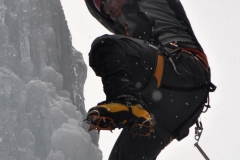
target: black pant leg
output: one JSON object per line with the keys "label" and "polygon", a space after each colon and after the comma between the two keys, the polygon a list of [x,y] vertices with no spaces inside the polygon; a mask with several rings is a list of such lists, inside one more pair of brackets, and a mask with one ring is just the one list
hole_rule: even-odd
{"label": "black pant leg", "polygon": [[92,55],[91,60],[92,58],[91,64],[95,64],[92,66],[97,66],[93,68],[93,69],[97,75],[101,77],[104,88],[104,91],[106,95],[106,100],[109,101],[114,100],[120,95],[130,95],[135,97],[139,96],[137,91],[133,84],[131,76],[132,72],[131,68],[125,53],[124,52],[121,48],[115,45],[109,44],[104,44],[102,45],[101,45],[96,49]]}
{"label": "black pant leg", "polygon": [[165,134],[162,130],[162,129],[157,126],[154,127],[154,132],[150,138],[148,137],[138,137],[140,136],[134,137],[127,129],[123,129],[114,146],[109,157],[109,160],[155,160],[158,155],[161,151],[166,145],[169,141],[169,135]]}

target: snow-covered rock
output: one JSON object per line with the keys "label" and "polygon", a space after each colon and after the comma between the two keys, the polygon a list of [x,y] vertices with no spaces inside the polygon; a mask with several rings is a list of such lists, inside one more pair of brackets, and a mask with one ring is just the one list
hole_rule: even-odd
{"label": "snow-covered rock", "polygon": [[87,70],[81,53],[75,50],[72,46],[71,37],[61,5],[60,0],[0,0],[0,160],[98,160],[102,159],[102,154],[98,147],[98,134],[93,132],[89,134],[87,130],[88,125],[82,121],[86,116],[84,103],[83,88],[85,82]]}

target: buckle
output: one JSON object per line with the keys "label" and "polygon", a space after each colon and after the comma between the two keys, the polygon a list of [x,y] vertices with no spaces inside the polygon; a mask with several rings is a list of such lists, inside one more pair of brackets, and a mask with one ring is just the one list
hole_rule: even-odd
{"label": "buckle", "polygon": [[203,129],[201,121],[199,122],[197,119],[195,130],[195,140],[199,141],[200,138],[203,131]]}

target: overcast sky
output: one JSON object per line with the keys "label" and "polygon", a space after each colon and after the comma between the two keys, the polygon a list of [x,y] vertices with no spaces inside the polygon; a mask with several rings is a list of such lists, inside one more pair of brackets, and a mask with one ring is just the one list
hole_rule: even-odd
{"label": "overcast sky", "polygon": [[[240,108],[239,95],[240,87],[239,83],[240,66],[239,62],[240,56],[239,50],[240,22],[240,0],[181,0],[183,5],[197,37],[208,57],[212,72],[212,82],[218,86],[216,93],[210,94],[210,100],[212,108],[205,114],[201,116],[204,128],[203,134],[199,143],[211,160],[236,160],[240,159],[240,129],[239,125],[240,119]],[[86,7],[84,0],[61,0],[63,5],[64,10],[72,36],[73,46],[82,53],[86,64],[88,65],[88,54],[92,41],[97,37],[104,34],[111,34],[91,16]],[[194,146],[194,133],[193,127],[189,136],[180,142],[175,141],[161,152],[157,160],[204,160],[202,156]],[[91,68],[88,68],[88,74],[84,90],[86,110],[94,106],[99,102],[105,100],[105,96],[102,89],[101,79],[96,77]],[[101,131],[100,142],[100,148],[103,153],[103,160],[107,160],[108,156],[115,141],[120,131],[115,129],[113,134],[106,131]]]}

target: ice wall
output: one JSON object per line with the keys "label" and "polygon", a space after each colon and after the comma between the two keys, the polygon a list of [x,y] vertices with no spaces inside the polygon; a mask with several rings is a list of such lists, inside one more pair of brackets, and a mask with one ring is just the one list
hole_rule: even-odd
{"label": "ice wall", "polygon": [[102,155],[97,146],[98,140],[98,136],[96,132],[90,132],[91,135],[86,131],[88,127],[82,120],[86,117],[86,113],[84,104],[83,87],[86,77],[87,69],[82,57],[82,54],[73,48],[71,42],[71,37],[60,1],[61,0],[0,0],[0,160],[98,160],[102,159]]}

